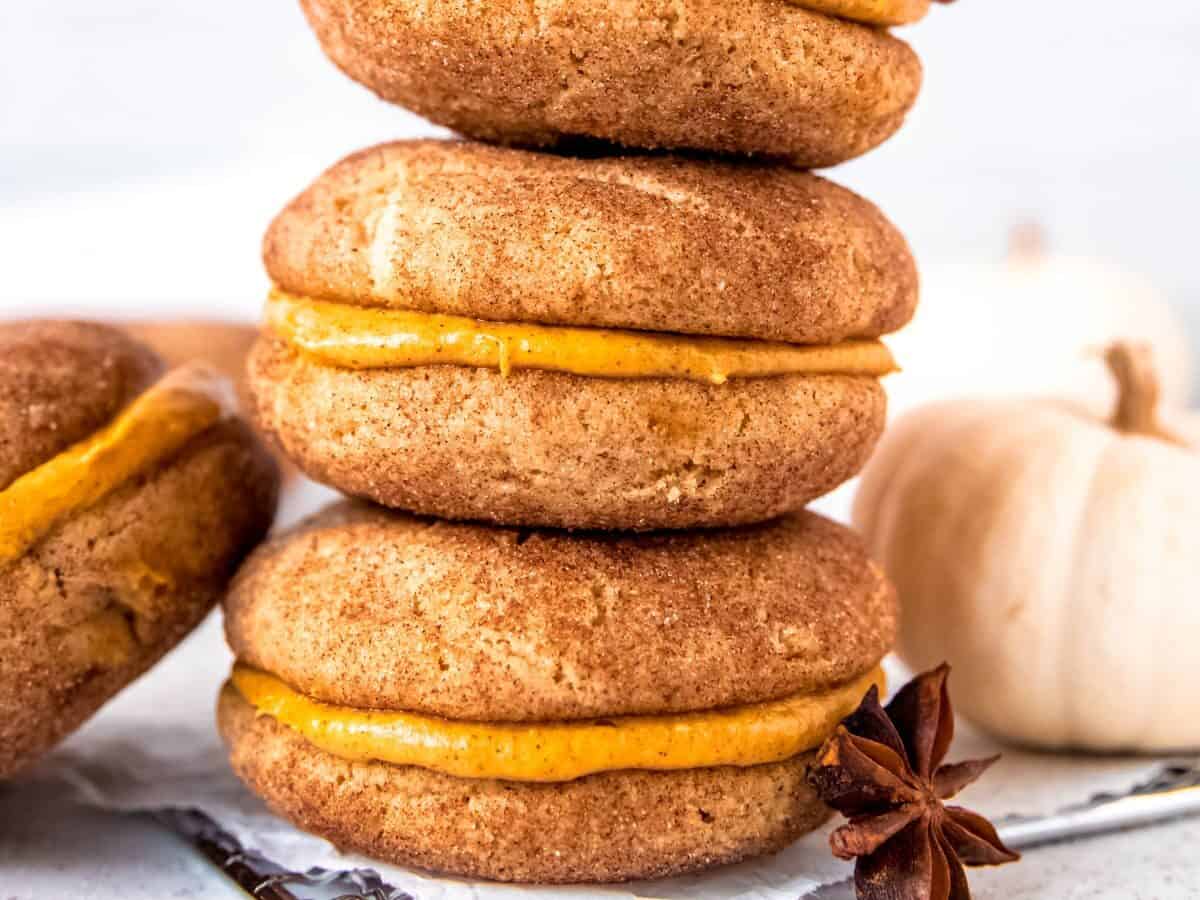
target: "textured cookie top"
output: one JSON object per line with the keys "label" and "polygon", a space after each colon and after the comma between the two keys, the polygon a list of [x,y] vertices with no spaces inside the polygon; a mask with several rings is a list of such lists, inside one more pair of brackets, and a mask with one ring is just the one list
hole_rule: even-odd
{"label": "textured cookie top", "polygon": [[[549,146],[600,140],[630,147],[771,156],[808,168],[832,165],[861,154],[883,142],[901,126],[921,87],[921,62],[908,45],[881,29],[813,12],[785,0],[539,0],[535,3],[470,3],[459,0],[301,0],[325,53],[346,73],[385,99],[474,138],[509,144]],[[821,6],[861,12],[875,0],[821,0]]]}
{"label": "textured cookie top", "polygon": [[115,329],[96,324],[49,320],[0,324],[0,489],[108,423],[125,406],[145,389],[160,375],[162,364],[152,352]]}
{"label": "textured cookie top", "polygon": [[274,220],[263,243],[266,266],[275,283],[294,294],[351,303],[466,315],[484,319],[614,327],[827,344],[851,337],[875,337],[901,327],[912,315],[918,294],[915,265],[903,237],[870,202],[818,176],[781,167],[669,157],[573,158],[461,142],[415,141],[383,145],[357,153],[329,169]]}
{"label": "textured cookie top", "polygon": [[894,593],[853,532],[810,513],[745,529],[640,536],[565,534],[423,520],[354,503],[341,503],[259,550],[239,575],[227,601],[226,633],[239,658],[315,698],[359,708],[402,709],[476,721],[531,721],[690,711],[756,702],[829,687],[869,671],[891,646],[896,620]]}

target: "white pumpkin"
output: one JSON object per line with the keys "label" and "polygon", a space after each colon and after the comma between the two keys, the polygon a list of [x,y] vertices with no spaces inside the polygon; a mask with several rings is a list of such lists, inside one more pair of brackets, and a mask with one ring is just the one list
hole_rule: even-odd
{"label": "white pumpkin", "polygon": [[1200,419],[1183,413],[1157,424],[1157,387],[1146,349],[1117,344],[1106,356],[1121,390],[1113,419],[1098,419],[1075,404],[1044,398],[945,401],[911,412],[890,430],[864,474],[852,518],[898,587],[902,610],[898,652],[909,666],[920,671],[946,660],[954,666],[955,706],[964,715],[998,737],[1040,747],[1154,751],[1200,747],[1200,455]]}
{"label": "white pumpkin", "polygon": [[1192,359],[1185,329],[1160,292],[1143,278],[1098,260],[1046,254],[1040,231],[1033,225],[1014,229],[1008,259],[998,263],[956,263],[923,267],[922,302],[911,325],[889,340],[903,371],[885,380],[893,417],[920,404],[961,395],[1005,395],[1032,393],[1073,397],[1099,413],[1112,407],[1113,389],[1101,359],[1101,349],[1119,338],[1152,345],[1167,402],[1186,404],[1191,389]]}

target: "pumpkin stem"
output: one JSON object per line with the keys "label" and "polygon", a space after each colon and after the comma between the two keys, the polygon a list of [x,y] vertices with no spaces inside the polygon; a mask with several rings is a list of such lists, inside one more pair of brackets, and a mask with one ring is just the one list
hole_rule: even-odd
{"label": "pumpkin stem", "polygon": [[1160,386],[1149,345],[1142,343],[1119,341],[1110,345],[1105,352],[1105,360],[1118,385],[1117,403],[1110,425],[1123,433],[1151,437],[1181,445],[1185,443],[1161,427],[1158,420]]}

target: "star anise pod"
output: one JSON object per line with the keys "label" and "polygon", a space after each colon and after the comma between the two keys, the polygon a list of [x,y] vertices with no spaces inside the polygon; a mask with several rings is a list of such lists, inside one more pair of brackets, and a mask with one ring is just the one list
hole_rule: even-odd
{"label": "star anise pod", "polygon": [[884,710],[873,685],[856,711],[846,718],[819,751],[808,778],[824,801],[850,820],[830,835],[832,852],[841,859],[856,859],[855,884],[859,900],[969,900],[970,892],[963,866],[997,865],[1017,860],[1020,856],[1003,845],[994,827],[985,818],[964,808],[942,804],[980,776],[997,758],[941,765],[953,737],[954,720],[946,684],[949,668],[945,664],[908,682]]}

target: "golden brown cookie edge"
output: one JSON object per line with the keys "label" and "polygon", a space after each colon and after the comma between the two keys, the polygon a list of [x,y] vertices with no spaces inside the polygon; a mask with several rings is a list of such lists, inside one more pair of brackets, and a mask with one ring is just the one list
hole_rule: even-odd
{"label": "golden brown cookie edge", "polygon": [[667,156],[573,158],[459,141],[413,140],[379,145],[356,152],[322,174],[276,217],[263,240],[264,263],[274,282],[293,294],[356,304],[390,306],[504,321],[595,326],[812,343],[876,337],[897,330],[910,320],[917,303],[918,275],[907,241],[876,206],[845,188],[813,174],[770,165]]}

